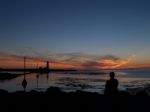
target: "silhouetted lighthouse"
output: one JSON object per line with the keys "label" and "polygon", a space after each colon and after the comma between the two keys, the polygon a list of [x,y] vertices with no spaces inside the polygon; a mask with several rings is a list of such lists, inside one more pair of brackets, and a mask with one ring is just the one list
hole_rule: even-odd
{"label": "silhouetted lighthouse", "polygon": [[46,69],[49,70],[49,61],[47,61],[46,64]]}

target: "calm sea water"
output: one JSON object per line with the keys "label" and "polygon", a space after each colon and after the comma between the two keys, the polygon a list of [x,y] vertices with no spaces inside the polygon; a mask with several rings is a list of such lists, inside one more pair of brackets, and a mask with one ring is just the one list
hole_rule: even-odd
{"label": "calm sea water", "polygon": [[[38,75],[35,73],[30,74],[26,75],[26,79],[28,83],[26,90],[26,91],[35,90],[40,91],[44,91],[48,88],[52,86],[59,87],[64,91],[69,92],[79,90],[93,92],[103,93],[104,91],[105,83],[108,78],[109,80],[109,74],[83,74],[77,73],[79,74],[65,73],[55,73],[43,74],[39,74],[39,78],[37,79],[36,75]],[[114,71],[116,74],[116,78],[118,79],[119,83],[119,90],[126,90],[133,93],[134,94],[135,91],[145,89],[150,93],[150,70],[118,70]],[[16,78],[11,80],[1,81],[0,84],[0,88],[3,89],[7,90],[10,92],[18,91],[22,91],[23,89],[22,85],[21,85],[23,78],[23,76],[20,76]],[[109,73],[111,71],[107,70],[99,71],[101,72],[105,72]]]}

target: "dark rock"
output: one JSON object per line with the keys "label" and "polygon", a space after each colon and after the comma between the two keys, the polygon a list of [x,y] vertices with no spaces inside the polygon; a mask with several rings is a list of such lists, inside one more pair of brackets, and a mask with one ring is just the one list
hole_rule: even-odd
{"label": "dark rock", "polygon": [[8,91],[1,89],[0,90],[0,95],[8,95]]}
{"label": "dark rock", "polygon": [[45,93],[47,95],[62,95],[66,93],[62,92],[60,88],[56,87],[51,87],[47,89]]}
{"label": "dark rock", "polygon": [[135,94],[138,96],[149,96],[147,92],[144,90],[142,90],[138,92]]}
{"label": "dark rock", "polygon": [[130,93],[126,91],[120,91],[120,96],[130,96]]}

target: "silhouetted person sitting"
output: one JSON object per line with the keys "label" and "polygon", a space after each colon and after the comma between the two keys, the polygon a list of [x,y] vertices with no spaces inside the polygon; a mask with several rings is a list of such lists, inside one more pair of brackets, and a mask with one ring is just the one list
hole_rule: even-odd
{"label": "silhouetted person sitting", "polygon": [[110,78],[111,79],[107,80],[105,87],[105,89],[104,94],[108,96],[117,96],[119,93],[118,88],[117,90],[118,84],[118,80],[113,77],[115,77],[115,73],[113,72],[110,73]]}

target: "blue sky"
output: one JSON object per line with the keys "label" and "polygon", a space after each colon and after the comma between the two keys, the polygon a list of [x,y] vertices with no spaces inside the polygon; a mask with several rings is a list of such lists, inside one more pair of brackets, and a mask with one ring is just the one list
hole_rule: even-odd
{"label": "blue sky", "polygon": [[19,54],[19,51],[25,51],[28,49],[34,49],[39,52],[47,54],[50,53],[83,53],[87,54],[110,55],[115,55],[119,57],[126,57],[132,55],[136,55],[137,57],[136,61],[142,63],[149,62],[150,36],[150,1],[146,0],[12,0],[0,0],[0,16],[1,14],[0,23],[0,51],[15,54]]}

